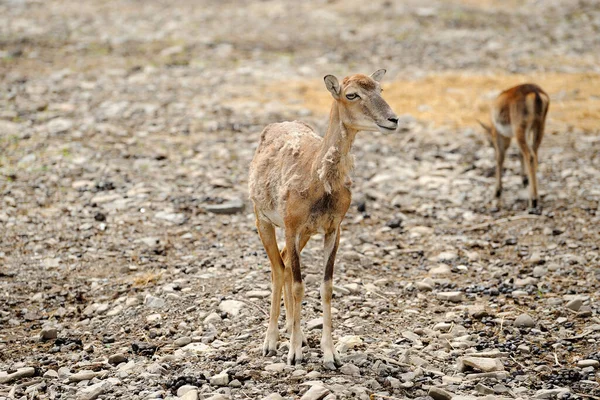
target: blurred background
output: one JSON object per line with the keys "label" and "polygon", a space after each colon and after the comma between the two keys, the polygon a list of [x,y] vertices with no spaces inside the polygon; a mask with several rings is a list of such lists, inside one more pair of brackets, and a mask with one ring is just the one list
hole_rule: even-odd
{"label": "blurred background", "polygon": [[[598,295],[598,202],[600,198],[600,2],[579,0],[319,1],[0,0],[0,309],[0,368],[8,368],[18,361],[33,365],[48,349],[25,340],[50,320],[62,324],[60,334],[99,344],[96,355],[111,354],[102,340],[127,324],[130,330],[113,347],[142,338],[150,331],[159,347],[183,335],[200,334],[202,323],[183,311],[195,307],[201,317],[216,309],[223,298],[269,288],[269,267],[256,233],[246,190],[248,166],[264,125],[284,120],[305,120],[324,133],[331,100],[322,80],[327,73],[340,77],[387,68],[383,94],[400,118],[400,130],[393,135],[359,133],[355,145],[354,203],[345,221],[339,260],[339,284],[375,284],[397,301],[381,306],[382,298],[358,292],[363,302],[336,300],[340,316],[351,322],[358,312],[378,321],[377,328],[360,323],[341,326],[336,334],[359,334],[385,344],[391,332],[445,320],[438,303],[416,295],[408,283],[423,279],[434,264],[446,263],[450,278],[434,287],[466,291],[469,305],[490,293],[503,293],[489,300],[493,310],[510,313],[527,305],[537,321],[558,306],[546,303],[546,298],[585,293],[587,306],[597,316],[598,305],[588,300]],[[482,232],[463,229],[474,224],[521,214],[526,208],[527,193],[521,186],[516,148],[506,162],[504,209],[493,215],[486,205],[492,193],[494,157],[475,119],[488,120],[489,102],[502,90],[525,81],[539,83],[551,96],[546,135],[540,151],[539,185],[545,214],[538,220],[499,226]],[[235,320],[215,333],[227,354],[250,351],[261,342],[264,315],[247,306],[244,322]],[[167,299],[171,311],[162,324],[145,320],[153,310],[140,305],[148,293]],[[321,242],[315,239],[304,253],[306,274],[320,274]],[[592,353],[593,342],[580,347],[555,349],[566,365]],[[502,297],[517,287],[511,277],[531,278],[521,300]],[[307,319],[319,314],[318,283],[308,293]],[[519,363],[545,363],[545,349],[533,356],[519,355]],[[540,387],[544,371],[532,373],[527,391]],[[488,323],[456,321],[470,329],[488,330]],[[218,373],[224,359],[214,359],[203,367]],[[546,275],[531,276],[534,265],[546,263]],[[579,319],[569,328],[578,333],[589,320]],[[268,310],[268,296],[251,300]],[[408,306],[420,310],[418,316],[402,313]],[[241,332],[248,335],[243,341],[227,342]],[[367,367],[359,383],[375,372]],[[26,351],[23,343],[37,347],[35,352]],[[394,318],[377,317],[391,310]]]}

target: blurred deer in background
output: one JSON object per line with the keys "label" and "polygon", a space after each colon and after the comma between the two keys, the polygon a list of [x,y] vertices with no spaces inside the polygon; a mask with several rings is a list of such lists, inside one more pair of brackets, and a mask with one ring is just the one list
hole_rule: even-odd
{"label": "blurred deer in background", "polygon": [[549,105],[549,96],[538,86],[534,84],[523,84],[503,91],[493,103],[491,113],[491,127],[479,121],[479,122],[488,133],[495,149],[496,161],[496,176],[495,197],[499,208],[501,204],[503,165],[507,148],[509,147],[512,137],[514,136],[520,149],[521,173],[524,186],[529,185],[529,212],[539,214],[541,210],[539,203],[537,179],[538,157],[538,149],[544,135],[545,122]]}
{"label": "blurred deer in background", "polygon": [[[380,81],[386,70],[378,70],[370,76],[358,74],[347,77],[340,84],[335,76],[327,75],[324,79],[326,87],[334,98],[327,131],[323,139],[307,124],[295,121],[271,124],[263,130],[258,147],[250,166],[249,185],[250,198],[253,202],[257,229],[271,264],[272,291],[270,317],[263,348],[263,355],[272,355],[276,353],[279,336],[278,325],[281,297],[283,288],[287,327],[291,335],[287,364],[299,364],[302,360],[302,344],[304,340],[300,325],[301,305],[305,293],[301,272],[300,253],[313,234],[324,233],[324,278],[321,289],[321,296],[323,308],[323,329],[321,343],[325,367],[332,370],[342,365],[339,356],[333,346],[331,306],[334,263],[340,239],[340,225],[351,203],[350,180],[349,175],[353,167],[354,158],[350,151],[358,131],[371,131],[394,132],[398,124],[398,118],[381,96]],[[279,253],[274,226],[285,228],[285,248]]]}

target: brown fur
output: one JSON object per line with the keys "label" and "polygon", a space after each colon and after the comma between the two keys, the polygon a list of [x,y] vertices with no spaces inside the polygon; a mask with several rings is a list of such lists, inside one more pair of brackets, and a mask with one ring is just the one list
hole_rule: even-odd
{"label": "brown fur", "polygon": [[[332,282],[334,264],[340,236],[340,225],[350,205],[351,199],[349,175],[353,167],[354,159],[350,152],[356,133],[360,130],[395,130],[398,120],[382,97],[378,81],[385,71],[379,70],[370,77],[360,74],[345,78],[340,86],[336,78],[329,75],[325,77],[326,86],[334,98],[327,132],[323,138],[319,137],[311,127],[301,122],[286,122],[268,125],[261,134],[261,139],[250,167],[249,184],[250,197],[254,204],[257,228],[271,264],[273,290],[269,324],[263,348],[264,355],[275,353],[278,337],[277,323],[280,311],[280,300],[283,291],[287,323],[291,336],[288,363],[299,363],[302,358],[301,345],[303,337],[300,327],[300,312],[304,289],[301,275],[300,252],[313,234],[324,233],[325,267],[323,286],[321,290],[324,314],[324,324],[322,342],[325,367],[333,369],[341,363],[332,343],[331,310]],[[274,234],[275,225],[285,229],[286,247],[279,252]],[[359,97],[352,99],[346,97],[355,95]]]}
{"label": "brown fur", "polygon": [[537,177],[538,157],[538,149],[543,138],[546,118],[549,106],[549,96],[536,84],[523,84],[506,90],[500,94],[494,102],[491,110],[492,122],[491,126],[482,125],[489,133],[496,155],[496,179],[495,196],[499,205],[502,191],[502,177],[504,158],[513,136],[515,137],[521,152],[521,166],[524,185],[529,185],[529,205],[531,212],[539,213],[539,203]]}

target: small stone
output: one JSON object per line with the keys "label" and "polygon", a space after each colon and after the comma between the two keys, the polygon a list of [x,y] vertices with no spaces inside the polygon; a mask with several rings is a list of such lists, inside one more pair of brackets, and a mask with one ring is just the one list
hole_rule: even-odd
{"label": "small stone", "polygon": [[47,127],[49,134],[58,134],[66,132],[71,129],[73,125],[73,121],[69,119],[61,118],[57,118],[48,122]]}
{"label": "small stone", "polygon": [[302,400],[320,400],[324,398],[328,393],[329,395],[329,390],[323,386],[319,384],[315,384],[299,399]]}
{"label": "small stone", "polygon": [[437,297],[439,300],[446,301],[455,302],[457,303],[462,301],[463,299],[463,293],[458,291],[455,291],[451,292],[441,292],[437,293]]}
{"label": "small stone", "polygon": [[362,344],[362,340],[359,336],[353,335],[344,336],[339,339],[336,346],[335,345],[336,350],[340,353],[345,353],[349,350],[354,348]]}
{"label": "small stone", "polygon": [[307,330],[323,329],[323,319],[321,318],[316,318],[307,322]]}
{"label": "small stone", "polygon": [[270,296],[271,292],[267,290],[254,290],[247,292],[246,295],[249,298],[266,298]]}
{"label": "small stone", "polygon": [[119,364],[127,361],[127,357],[122,353],[117,353],[112,355],[108,357],[108,362],[113,365],[117,365]]}
{"label": "small stone", "polygon": [[434,276],[451,274],[451,268],[449,265],[445,264],[441,264],[429,270],[429,274]]}
{"label": "small stone", "polygon": [[203,206],[206,211],[216,214],[234,214],[242,212],[245,208],[244,203],[241,199],[233,199],[235,200],[228,201],[221,204],[209,205],[208,204]]}
{"label": "small stone", "polygon": [[591,367],[596,368],[600,365],[600,363],[598,360],[590,359],[583,359],[585,360],[580,360],[577,362],[577,366],[581,368]]}
{"label": "small stone", "polygon": [[283,371],[285,368],[286,364],[284,363],[274,363],[266,366],[265,365],[265,370],[268,371],[279,373]]}
{"label": "small stone", "polygon": [[191,343],[192,341],[191,337],[185,336],[175,340],[173,343],[176,347],[182,347],[187,345]]}
{"label": "small stone", "polygon": [[162,299],[158,297],[153,296],[149,294],[147,294],[144,300],[144,303],[147,307],[152,308],[161,308],[165,306],[166,304],[165,300]]}
{"label": "small stone", "polygon": [[240,301],[234,300],[223,300],[219,305],[219,310],[230,315],[235,317],[235,316],[239,315],[241,310],[246,306],[246,304]]}
{"label": "small stone", "polygon": [[58,336],[58,332],[56,328],[54,327],[46,327],[41,330],[40,335],[40,340],[44,341],[49,340],[53,340],[57,338]]}
{"label": "small stone", "polygon": [[151,314],[146,317],[146,321],[149,323],[153,323],[161,320],[162,318],[161,314],[157,313],[155,314]]}
{"label": "small stone", "polygon": [[517,298],[524,297],[528,296],[528,293],[526,291],[520,290],[516,290],[511,293],[511,294],[513,298]]}
{"label": "small stone", "polygon": [[350,363],[346,363],[340,368],[340,372],[345,375],[354,376],[359,376],[361,375],[359,367],[355,366],[355,365]]}
{"label": "small stone", "polygon": [[53,379],[58,378],[58,376],[59,376],[57,371],[50,369],[46,371],[43,376],[44,378]]}
{"label": "small stone", "polygon": [[222,394],[216,394],[207,398],[204,399],[206,400],[230,400],[230,397]]}
{"label": "small stone", "polygon": [[537,278],[539,278],[545,276],[547,273],[547,268],[546,268],[542,266],[536,266],[533,270],[533,276]]}
{"label": "small stone", "polygon": [[242,384],[239,380],[235,379],[231,381],[228,386],[234,388],[238,388],[242,386]]}
{"label": "small stone", "polygon": [[453,394],[443,389],[436,387],[431,386],[429,389],[428,395],[434,399],[435,400],[451,400],[453,396]]}
{"label": "small stone", "polygon": [[463,379],[462,377],[458,376],[450,376],[446,375],[442,377],[442,381],[443,385],[457,385],[462,383]]}
{"label": "small stone", "polygon": [[85,387],[77,392],[77,400],[94,400],[98,398],[98,397],[106,392],[110,389],[112,385],[108,381],[104,381]]}
{"label": "small stone", "polygon": [[204,324],[213,324],[221,322],[222,320],[219,314],[218,314],[214,312],[206,316],[204,320],[203,319]]}
{"label": "small stone", "polygon": [[548,389],[542,389],[537,391],[533,397],[535,399],[541,399],[560,398],[565,394],[570,392],[570,388],[566,387],[562,388]]}
{"label": "small stone", "polygon": [[580,309],[577,313],[577,317],[581,318],[585,318],[589,317],[593,315],[593,311],[592,311],[591,307],[586,305],[587,306],[582,306]]}
{"label": "small stone", "polygon": [[184,395],[180,396],[180,399],[183,400],[198,400],[198,391],[195,389],[194,389],[186,392]]}
{"label": "small stone", "polygon": [[525,354],[529,354],[531,351],[530,347],[524,344],[522,344],[517,347],[517,349],[518,351]]}
{"label": "small stone", "polygon": [[483,384],[479,383],[475,386],[475,390],[481,394],[487,395],[488,394],[494,394],[494,390],[491,388]]}
{"label": "small stone", "polygon": [[441,322],[434,325],[433,330],[436,331],[448,332],[452,326],[452,324],[444,322]]}
{"label": "small stone", "polygon": [[12,373],[8,374],[5,372],[0,372],[0,384],[10,383],[11,382],[22,378],[31,377],[35,375],[35,368],[31,367],[26,367],[24,368],[20,368],[16,371]]}
{"label": "small stone", "polygon": [[181,397],[182,396],[188,392],[193,390],[197,391],[198,387],[193,385],[187,385],[187,384],[182,386],[177,389],[177,396]]}
{"label": "small stone", "polygon": [[186,218],[185,214],[181,213],[177,213],[166,211],[160,211],[155,214],[155,218],[162,220],[167,221],[176,225],[180,225],[184,224],[187,218]]}
{"label": "small stone", "polygon": [[578,298],[574,298],[565,305],[565,307],[571,310],[576,312],[579,311],[583,304],[583,303],[582,299]]}
{"label": "small stone", "polygon": [[515,327],[527,327],[532,328],[530,327],[535,327],[536,324],[532,317],[525,313],[520,315],[515,319],[514,324]]}
{"label": "small stone", "polygon": [[229,377],[226,371],[224,371],[220,373],[211,377],[210,380],[210,384],[216,386],[227,386],[229,382]]}
{"label": "small stone", "polygon": [[393,389],[395,389],[400,388],[401,384],[401,382],[399,379],[389,376],[386,379],[386,380]]}
{"label": "small stone", "polygon": [[465,370],[465,366],[484,372],[504,371],[504,365],[500,360],[496,358],[474,357],[465,357],[459,360],[459,371],[461,372]]}
{"label": "small stone", "polygon": [[421,291],[431,291],[435,288],[433,286],[426,282],[422,281],[420,282],[416,282],[415,285],[416,288]]}
{"label": "small stone", "polygon": [[90,380],[96,377],[97,373],[93,371],[89,370],[85,370],[78,372],[69,376],[68,378],[69,382],[78,382],[86,380]]}
{"label": "small stone", "polygon": [[284,398],[278,393],[272,393],[267,396],[262,398],[262,400],[284,400]]}

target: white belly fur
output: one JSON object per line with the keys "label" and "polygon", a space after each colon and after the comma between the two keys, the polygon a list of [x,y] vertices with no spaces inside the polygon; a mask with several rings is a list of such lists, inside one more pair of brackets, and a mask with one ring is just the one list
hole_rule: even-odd
{"label": "white belly fur", "polygon": [[494,120],[494,125],[498,133],[503,136],[509,138],[513,136],[513,132],[512,127],[511,125],[506,125],[500,124],[495,121]]}

